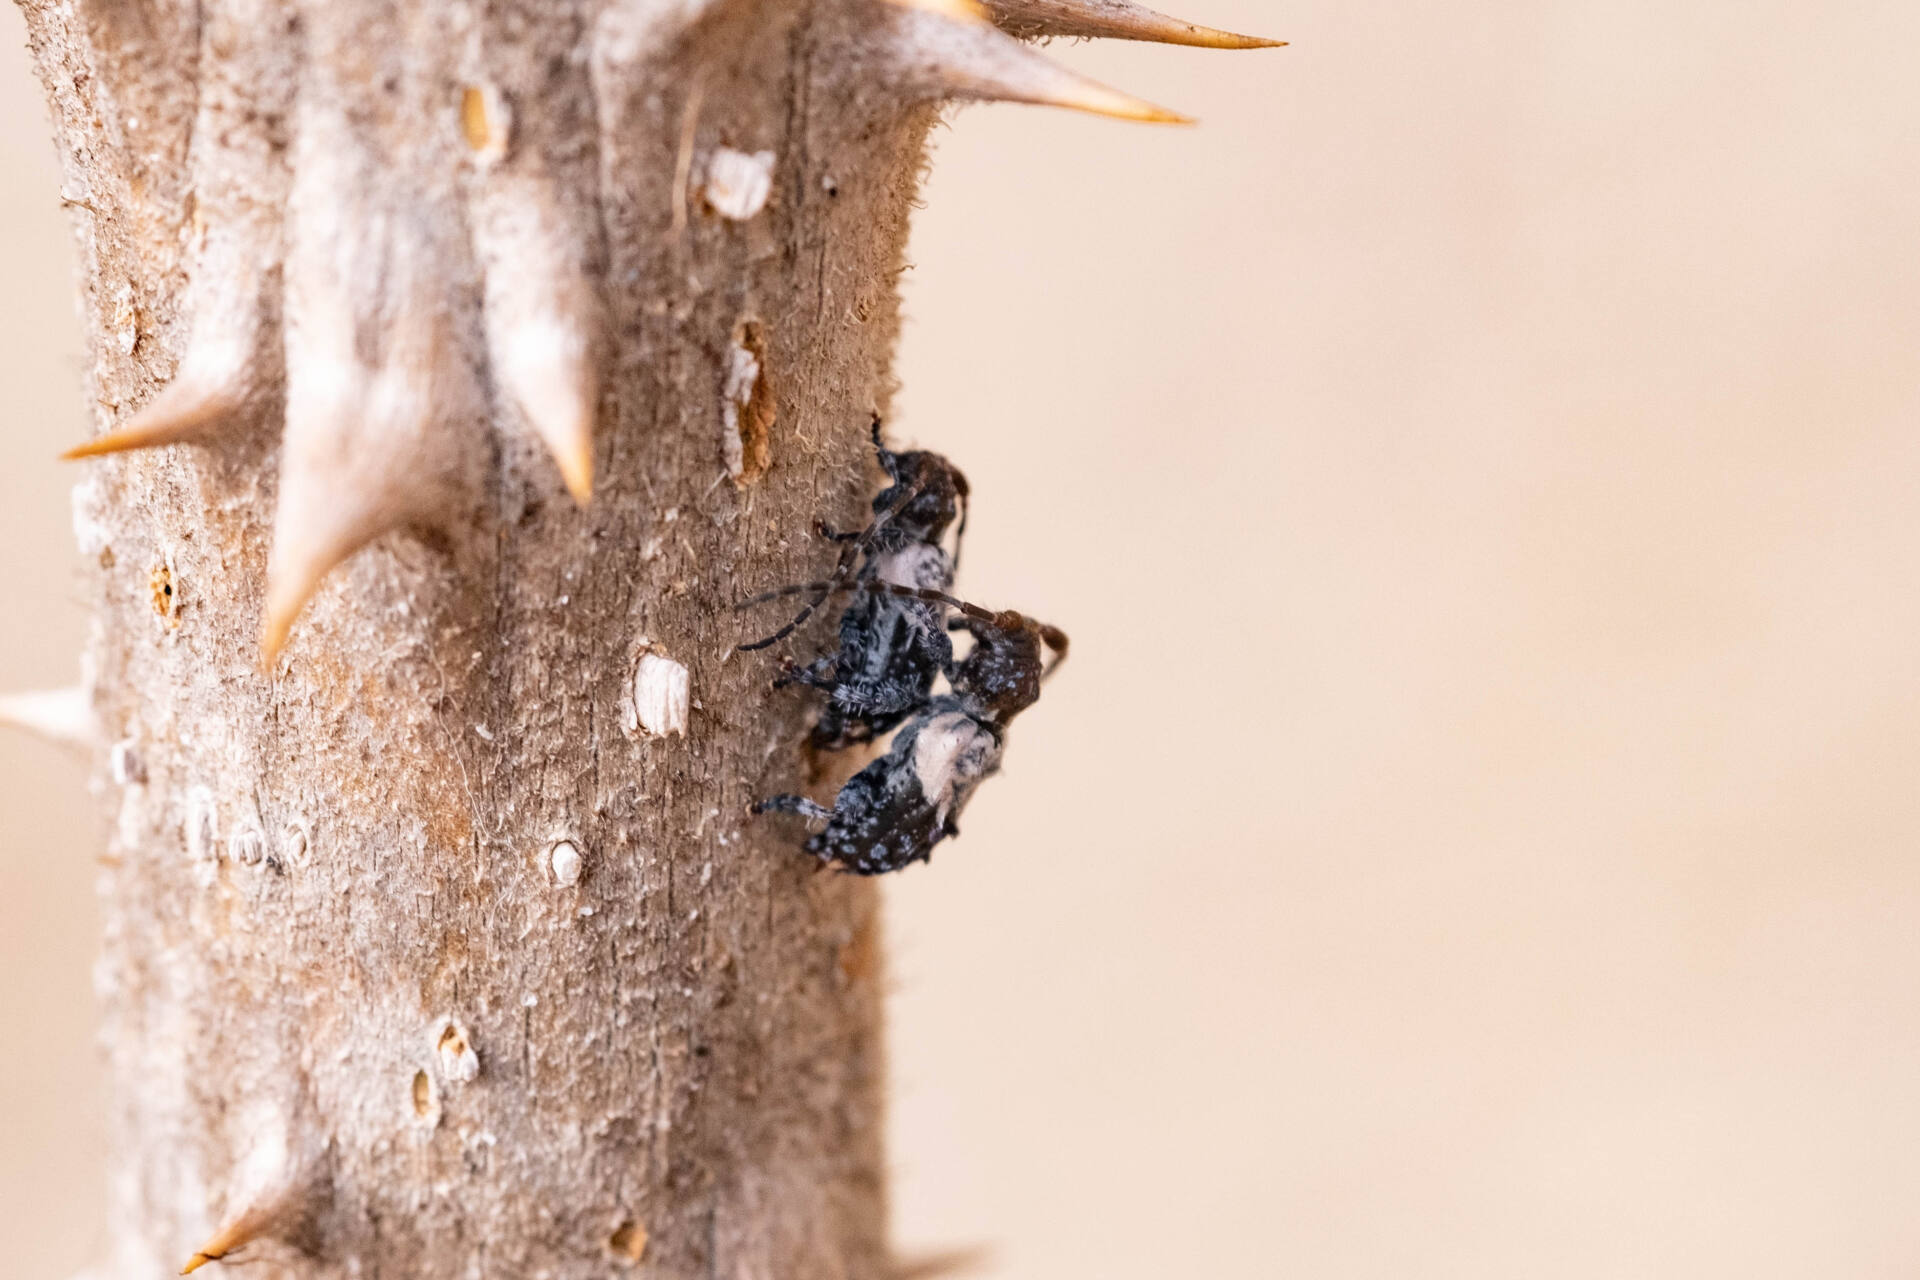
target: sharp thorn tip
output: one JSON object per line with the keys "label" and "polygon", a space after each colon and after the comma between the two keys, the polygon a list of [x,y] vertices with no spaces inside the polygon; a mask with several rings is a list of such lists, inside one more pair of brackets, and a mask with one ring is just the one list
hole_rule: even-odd
{"label": "sharp thorn tip", "polygon": [[994,20],[1015,36],[1051,36],[1075,38],[1110,38],[1224,50],[1276,47],[1286,42],[1190,23],[1127,0],[988,0]]}

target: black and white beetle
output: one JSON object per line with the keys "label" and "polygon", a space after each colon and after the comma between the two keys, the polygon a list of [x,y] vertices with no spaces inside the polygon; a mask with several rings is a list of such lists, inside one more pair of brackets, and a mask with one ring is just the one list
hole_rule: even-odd
{"label": "black and white beetle", "polygon": [[[871,740],[895,728],[929,699],[935,679],[952,663],[952,647],[947,631],[947,607],[938,595],[926,598],[866,588],[886,584],[945,593],[952,585],[966,523],[969,488],[964,475],[943,456],[929,451],[892,452],[882,443],[880,419],[874,417],[872,433],[876,457],[892,482],[872,500],[873,520],[860,532],[841,533],[818,524],[821,534],[844,545],[833,578],[757,598],[754,604],[779,595],[812,592],[812,597],[793,619],[766,638],[738,646],[741,651],[755,651],[783,639],[806,621],[828,596],[852,584],[852,598],[839,616],[837,648],[803,667],[786,660],[775,688],[796,682],[822,691],[827,697],[808,742],[813,751],[829,751]],[[953,556],[940,545],[957,519]]]}
{"label": "black and white beetle", "polygon": [[[822,861],[861,875],[882,874],[928,858],[935,843],[958,834],[957,816],[981,781],[998,770],[1008,722],[1039,698],[1042,682],[1064,659],[1069,641],[1061,630],[1012,611],[991,612],[934,590],[873,582],[864,591],[936,604],[960,613],[949,625],[970,632],[975,643],[965,658],[946,669],[952,692],[927,699],[909,715],[885,754],[869,763],[842,786],[831,809],[800,795],[780,794],[753,805],[753,812],[790,812],[826,823],[804,846]],[[788,590],[845,590],[832,583],[815,583]]]}

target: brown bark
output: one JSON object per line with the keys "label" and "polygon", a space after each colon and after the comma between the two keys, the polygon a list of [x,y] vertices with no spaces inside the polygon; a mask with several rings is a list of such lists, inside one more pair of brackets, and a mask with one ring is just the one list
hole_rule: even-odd
{"label": "brown bark", "polygon": [[[637,67],[589,101],[583,76],[544,77],[588,18],[499,5],[473,19],[531,37],[494,47],[501,78],[526,84],[515,111],[523,146],[552,130],[560,205],[601,212],[606,247],[589,247],[612,320],[596,501],[577,510],[534,451],[505,436],[494,478],[443,554],[391,536],[336,573],[269,674],[256,647],[273,495],[271,408],[257,406],[227,447],[138,454],[100,467],[84,512],[98,564],[97,712],[143,780],[107,784],[119,815],[106,882],[108,933],[101,971],[115,1098],[114,1274],[168,1274],[249,1207],[279,1217],[252,1250],[299,1274],[597,1276],[642,1254],[651,1275],[872,1276],[884,1260],[875,896],[869,883],[812,875],[784,834],[748,821],[746,804],[790,772],[799,705],[768,696],[766,664],[728,655],[739,623],[726,606],[745,587],[806,575],[819,556],[803,535],[811,516],[852,517],[867,483],[863,419],[884,402],[902,238],[926,111],[862,111],[815,71],[818,26],[763,10],[685,36],[665,67]],[[193,317],[179,314],[195,202],[183,176],[219,53],[196,54],[192,12],[91,14],[92,42],[42,9],[34,25],[69,164],[104,421],[141,404],[174,369]],[[766,479],[744,491],[726,482],[722,400],[730,335],[745,316],[758,319],[777,403]],[[681,141],[776,152],[781,180],[764,214],[743,224],[676,209],[669,192]],[[652,737],[622,710],[646,645],[687,666],[695,701],[684,736]],[[449,115],[462,77],[417,43],[401,67],[406,111]],[[107,23],[137,16],[154,24],[133,51],[101,40]],[[579,850],[577,883],[557,884],[549,851],[562,838]],[[398,164],[461,166],[446,136]],[[240,100],[216,111],[244,117],[261,90],[228,84]],[[475,1056],[441,1050],[451,1027]]]}
{"label": "brown bark", "polygon": [[[767,661],[731,651],[746,627],[728,605],[756,588],[812,576],[827,556],[806,533],[814,517],[853,522],[871,485],[864,423],[886,404],[906,220],[935,98],[956,95],[1058,102],[1150,118],[1152,109],[1066,74],[967,14],[868,5],[392,0],[24,0],[65,163],[90,333],[101,452],[173,443],[95,463],[77,515],[98,598],[91,663],[112,837],[100,982],[115,1095],[111,1275],[150,1276],[233,1257],[299,1276],[595,1276],[638,1263],[649,1276],[876,1277],[886,1273],[876,901],[870,882],[812,874],[786,830],[749,819],[750,799],[796,783],[800,700],[769,695]],[[1127,6],[1021,2],[1021,28],[1124,33]],[[772,153],[765,204],[751,188]]]}

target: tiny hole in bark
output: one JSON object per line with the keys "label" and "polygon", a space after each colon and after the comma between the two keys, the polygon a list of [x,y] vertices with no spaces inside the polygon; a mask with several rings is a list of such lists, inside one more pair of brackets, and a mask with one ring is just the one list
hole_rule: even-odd
{"label": "tiny hole in bark", "polygon": [[149,581],[152,606],[156,615],[171,628],[176,626],[179,605],[178,588],[174,578],[172,567],[169,563],[163,562],[151,568]]}
{"label": "tiny hole in bark", "polygon": [[434,1102],[432,1081],[428,1073],[423,1070],[415,1072],[412,1083],[412,1101],[416,1115],[424,1120],[432,1114]]}

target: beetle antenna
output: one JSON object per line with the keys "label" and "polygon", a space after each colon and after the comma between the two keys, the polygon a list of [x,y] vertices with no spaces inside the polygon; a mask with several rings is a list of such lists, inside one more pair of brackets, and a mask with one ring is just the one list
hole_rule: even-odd
{"label": "beetle antenna", "polygon": [[[890,520],[926,489],[924,474],[914,485],[875,516],[863,532],[843,547],[832,575],[826,582],[837,584],[847,581],[860,555],[870,550],[879,533]],[[824,592],[813,598],[785,625],[766,637],[737,647],[740,651],[755,651],[779,642],[803,625],[828,597]],[[876,447],[884,449],[879,443],[880,419],[876,413],[873,420],[873,431]]]}
{"label": "beetle antenna", "polygon": [[962,546],[970,512],[970,487],[964,475],[956,467],[949,470],[960,502],[960,518],[956,529],[951,567],[953,578],[957,580],[960,564]]}

